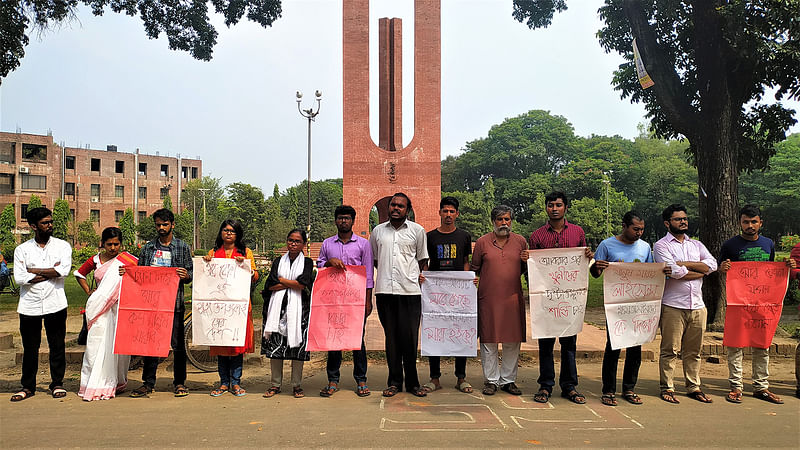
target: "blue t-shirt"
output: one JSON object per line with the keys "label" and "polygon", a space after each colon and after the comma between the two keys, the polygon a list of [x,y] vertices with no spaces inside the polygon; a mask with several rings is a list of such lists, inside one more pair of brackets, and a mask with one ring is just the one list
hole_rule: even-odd
{"label": "blue t-shirt", "polygon": [[631,244],[626,244],[620,241],[615,237],[612,236],[602,241],[595,252],[595,259],[610,262],[642,262],[653,263],[653,255],[649,244],[642,240],[638,240]]}
{"label": "blue t-shirt", "polygon": [[758,240],[752,241],[745,239],[740,236],[736,236],[722,243],[719,262],[729,259],[732,261],[774,261],[775,253],[774,242],[770,239],[759,235]]}

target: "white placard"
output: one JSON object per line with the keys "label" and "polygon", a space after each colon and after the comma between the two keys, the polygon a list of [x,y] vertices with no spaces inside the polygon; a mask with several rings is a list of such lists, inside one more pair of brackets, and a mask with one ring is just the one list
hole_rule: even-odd
{"label": "white placard", "polygon": [[250,290],[251,271],[250,260],[244,260],[241,264],[231,258],[213,258],[209,263],[197,257],[192,259],[194,266],[192,288],[192,324],[194,345],[229,346],[244,346],[246,337]]}
{"label": "white placard", "polygon": [[530,250],[528,259],[529,289],[532,337],[536,339],[577,335],[582,329],[588,290],[588,274],[589,260],[585,257],[585,247]]}
{"label": "white placard", "polygon": [[457,356],[474,357],[477,353],[477,338],[478,334],[477,315],[477,289],[473,282],[476,273],[469,271],[424,271],[425,281],[421,286],[422,292],[421,351],[422,356]]}
{"label": "white placard", "polygon": [[661,304],[665,283],[664,263],[623,263],[611,262],[603,273],[604,305],[611,346],[615,350],[653,342],[659,324]]}

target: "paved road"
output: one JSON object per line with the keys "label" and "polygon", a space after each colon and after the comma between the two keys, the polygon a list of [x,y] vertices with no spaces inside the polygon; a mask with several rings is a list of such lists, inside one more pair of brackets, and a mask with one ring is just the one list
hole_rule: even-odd
{"label": "paved road", "polygon": [[[500,392],[492,397],[461,394],[451,388],[452,380],[443,377],[445,388],[421,399],[404,393],[386,400],[376,392],[368,398],[358,398],[352,391],[354,383],[348,378],[351,367],[343,367],[343,390],[328,399],[316,395],[326,380],[320,361],[311,361],[304,384],[308,397],[298,400],[283,392],[271,400],[259,396],[267,386],[266,365],[250,364],[245,368],[245,385],[251,392],[243,399],[228,395],[216,399],[206,395],[216,380],[215,374],[189,373],[190,397],[176,400],[167,390],[171,381],[163,368],[159,373],[158,392],[146,399],[123,397],[101,402],[83,403],[76,395],[78,366],[70,365],[68,387],[72,392],[65,400],[54,400],[41,390],[35,397],[20,403],[8,402],[17,375],[7,370],[0,381],[0,447],[484,447],[665,447],[746,447],[797,448],[800,443],[800,401],[792,396],[794,389],[793,360],[774,357],[771,368],[773,389],[787,401],[785,405],[772,405],[748,396],[740,406],[725,402],[727,368],[723,365],[704,364],[703,380],[715,401],[708,406],[680,395],[681,405],[670,405],[658,399],[657,364],[648,360],[642,366],[639,389],[646,404],[637,407],[621,401],[617,408],[604,407],[598,398],[600,386],[600,362],[580,361],[581,388],[588,398],[587,405],[576,405],[556,396],[546,405],[531,402],[538,374],[535,361],[520,368],[518,382],[525,394],[519,398]],[[371,388],[379,389],[386,376],[385,366],[375,362],[369,370]],[[480,365],[472,361],[467,371],[476,387],[480,378]],[[427,371],[427,364],[419,364],[420,375]],[[448,364],[443,367],[447,373],[453,368]]]}

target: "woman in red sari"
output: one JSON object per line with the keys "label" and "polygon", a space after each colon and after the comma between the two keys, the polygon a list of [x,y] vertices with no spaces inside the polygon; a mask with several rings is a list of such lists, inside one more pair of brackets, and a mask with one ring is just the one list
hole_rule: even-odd
{"label": "woman in red sari", "polygon": [[[211,392],[211,396],[218,397],[229,391],[234,395],[240,397],[246,395],[246,391],[240,386],[243,364],[243,354],[254,352],[254,347],[252,317],[252,304],[248,308],[247,327],[244,347],[232,347],[214,346],[210,347],[210,354],[218,356],[218,369],[220,377],[220,386]],[[221,224],[214,248],[203,258],[207,263],[213,258],[235,258],[239,264],[248,264],[244,260],[249,260],[251,271],[251,286],[257,282],[258,276],[252,251],[242,243],[243,231],[241,224],[238,220],[227,219]]]}

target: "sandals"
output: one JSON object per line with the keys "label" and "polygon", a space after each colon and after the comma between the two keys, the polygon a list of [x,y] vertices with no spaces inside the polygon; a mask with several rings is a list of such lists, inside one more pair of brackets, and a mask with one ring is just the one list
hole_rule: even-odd
{"label": "sandals", "polygon": [[189,393],[188,389],[185,385],[181,384],[179,384],[174,386],[174,396],[177,397],[185,397],[189,395]]}
{"label": "sandals", "polygon": [[753,393],[753,397],[775,404],[782,404],[784,403],[782,399],[766,389],[764,390],[757,391]]}
{"label": "sandals", "polygon": [[574,389],[573,389],[568,392],[562,392],[561,395],[564,398],[566,398],[573,402],[577,404],[585,404],[586,402],[585,396]]}
{"label": "sandals", "polygon": [[741,389],[734,388],[727,394],[726,399],[729,402],[738,404],[742,403],[742,399],[743,395]]}
{"label": "sandals", "polygon": [[326,398],[331,397],[334,393],[338,391],[339,389],[336,383],[330,382],[329,385],[324,388],[320,390],[319,395]]}
{"label": "sandals", "polygon": [[501,390],[508,393],[512,395],[522,395],[522,392],[514,382],[510,382],[510,383],[505,384],[500,387]]}
{"label": "sandals", "polygon": [[534,393],[533,399],[535,402],[542,403],[548,403],[550,398],[551,394],[548,390],[544,389],[540,389],[535,395]]}
{"label": "sandals", "polygon": [[614,394],[612,393],[608,393],[606,394],[602,394],[601,399],[602,404],[608,406],[617,406],[618,404]]}
{"label": "sandals", "polygon": [[624,392],[621,397],[630,403],[636,405],[641,405],[643,402],[641,398],[635,393],[632,391],[628,391],[630,392]]}
{"label": "sandals", "polygon": [[423,389],[428,393],[436,391],[442,389],[442,385],[434,383],[432,381],[423,385],[422,388]]}
{"label": "sandals", "polygon": [[499,387],[496,384],[487,382],[484,386],[482,393],[485,395],[494,395]]}
{"label": "sandals", "polygon": [[211,390],[210,396],[214,397],[218,397],[221,396],[229,391],[229,390],[228,386],[222,385],[220,387],[212,391]]}
{"label": "sandals", "polygon": [[367,385],[365,384],[363,385],[358,385],[357,388],[356,392],[359,397],[366,397],[370,395],[371,393]]}
{"label": "sandals", "polygon": [[390,386],[382,392],[382,396],[385,397],[392,397],[398,394],[399,390],[400,389],[396,386]]}
{"label": "sandals", "polygon": [[419,387],[412,388],[410,391],[414,396],[419,397],[426,397],[428,392],[425,388],[421,387],[417,386]]}
{"label": "sandals", "polygon": [[67,392],[63,387],[59,386],[57,386],[51,390],[51,394],[54,399],[58,399],[66,397],[67,393]]}
{"label": "sandals", "polygon": [[278,387],[272,386],[274,387],[271,387],[264,393],[262,397],[266,398],[270,398],[281,392],[280,388]]}
{"label": "sandals", "polygon": [[14,402],[18,402],[26,399],[35,395],[35,393],[28,389],[24,388],[22,389],[16,393],[11,396],[10,401]]}
{"label": "sandals", "polygon": [[302,388],[298,387],[294,387],[293,390],[293,397],[297,399],[305,397],[304,391]]}
{"label": "sandals", "polygon": [[465,381],[462,381],[456,385],[454,388],[463,393],[471,393],[473,392],[473,388],[471,384]]}
{"label": "sandals", "polygon": [[664,390],[666,391],[662,391],[660,395],[661,399],[669,403],[675,404],[679,404],[680,402],[675,396],[675,392],[671,390]]}
{"label": "sandals", "polygon": [[136,398],[145,397],[149,394],[153,392],[154,392],[154,388],[147,385],[143,385],[138,388],[133,390],[129,395],[131,397]]}
{"label": "sandals", "polygon": [[703,403],[712,403],[713,401],[711,398],[700,390],[696,390],[698,391],[694,391],[687,394],[688,397],[694,399]]}
{"label": "sandals", "polygon": [[234,385],[232,390],[231,392],[234,396],[238,397],[242,397],[246,395],[246,390],[242,388],[238,385]]}

